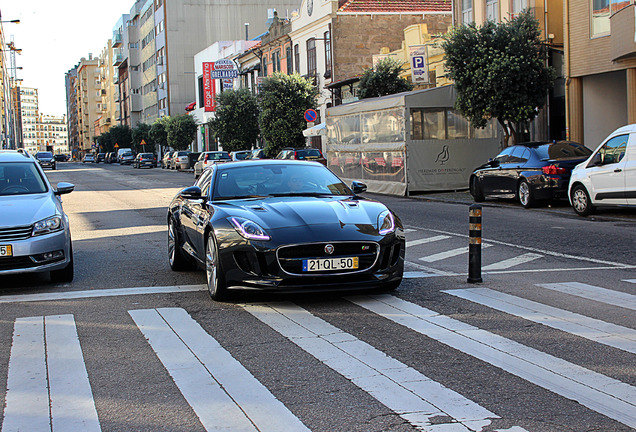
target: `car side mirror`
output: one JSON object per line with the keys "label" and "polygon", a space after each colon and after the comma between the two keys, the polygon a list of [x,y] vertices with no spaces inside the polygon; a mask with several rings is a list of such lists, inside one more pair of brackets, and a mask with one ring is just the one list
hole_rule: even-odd
{"label": "car side mirror", "polygon": [[191,186],[181,190],[179,193],[180,196],[185,199],[189,199],[193,200],[202,198],[202,192],[199,186]]}
{"label": "car side mirror", "polygon": [[352,181],[351,188],[354,194],[359,194],[367,191],[367,185],[361,182],[356,181]]}
{"label": "car side mirror", "polygon": [[73,191],[75,186],[73,184],[65,182],[61,182],[56,185],[56,189],[53,193],[58,196],[65,194],[67,194]]}

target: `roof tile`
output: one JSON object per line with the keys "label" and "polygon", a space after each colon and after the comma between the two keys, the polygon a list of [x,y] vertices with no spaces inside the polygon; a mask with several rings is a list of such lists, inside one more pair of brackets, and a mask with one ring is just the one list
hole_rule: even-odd
{"label": "roof tile", "polygon": [[344,1],[340,0],[340,5],[339,12],[368,12],[372,13],[395,12],[403,12],[407,13],[422,12],[450,12],[452,8],[452,0],[352,0]]}

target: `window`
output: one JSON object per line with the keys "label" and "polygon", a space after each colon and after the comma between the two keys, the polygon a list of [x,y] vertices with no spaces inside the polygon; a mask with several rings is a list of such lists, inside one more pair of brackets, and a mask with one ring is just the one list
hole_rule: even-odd
{"label": "window", "polygon": [[316,72],[316,50],[315,39],[313,38],[306,41],[307,48],[307,73],[311,76],[315,76]]}
{"label": "window", "polygon": [[512,12],[513,16],[515,16],[519,14],[524,10],[528,8],[528,0],[513,0],[512,3]]}
{"label": "window", "polygon": [[331,63],[331,47],[330,32],[328,31],[324,33],[325,53],[325,65],[326,71],[325,76],[327,77],[331,77],[331,68],[332,70]]}
{"label": "window", "polygon": [[472,23],[473,21],[473,4],[472,0],[461,0],[462,10],[462,23],[467,24]]}
{"label": "window", "polygon": [[273,72],[280,72],[281,70],[280,57],[280,50],[276,50],[272,55],[272,62]]}
{"label": "window", "polygon": [[591,37],[606,35],[610,34],[610,9],[609,0],[591,0]]}
{"label": "window", "polygon": [[290,45],[286,49],[286,73],[290,76],[293,72],[293,67],[292,50]]}
{"label": "window", "polygon": [[493,22],[498,22],[499,20],[498,9],[499,5],[498,4],[498,0],[487,0],[486,3],[486,19]]}
{"label": "window", "polygon": [[616,163],[620,162],[623,158],[625,154],[626,150],[627,142],[630,135],[621,135],[612,138],[606,142],[598,152],[601,157],[601,164],[604,165]]}
{"label": "window", "polygon": [[299,46],[297,43],[294,47],[294,56],[295,60],[294,61],[295,67],[295,71],[296,73],[300,73],[300,57]]}
{"label": "window", "polygon": [[626,7],[632,3],[632,1],[630,0],[610,0],[611,10],[611,14],[613,14]]}

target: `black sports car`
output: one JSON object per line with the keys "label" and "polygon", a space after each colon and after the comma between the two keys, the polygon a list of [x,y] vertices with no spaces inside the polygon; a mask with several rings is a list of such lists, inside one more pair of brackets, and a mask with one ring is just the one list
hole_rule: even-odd
{"label": "black sports car", "polygon": [[574,167],[588,158],[591,151],[579,143],[567,141],[557,141],[553,142],[539,142],[521,143],[517,145],[505,148],[501,153],[487,163],[475,169],[470,178],[469,184],[470,192],[476,202],[480,202],[489,197],[498,198],[515,198],[526,208],[536,205],[538,201],[562,198],[567,198],[568,185],[571,172]]}
{"label": "black sports car", "polygon": [[357,196],[367,188],[363,183],[353,182],[351,189],[328,169],[317,162],[269,160],[250,160],[213,165],[205,170],[194,186],[181,190],[170,204],[167,215],[169,264],[173,270],[183,270],[197,265],[206,269],[208,287],[212,298],[219,300],[227,297],[228,290],[239,288],[292,292],[316,290],[342,290],[372,288],[396,289],[401,282],[404,268],[405,239],[401,220],[383,204]]}

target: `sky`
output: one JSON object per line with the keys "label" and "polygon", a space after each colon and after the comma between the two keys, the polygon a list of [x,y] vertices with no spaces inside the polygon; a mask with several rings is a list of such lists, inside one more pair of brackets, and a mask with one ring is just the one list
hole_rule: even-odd
{"label": "sky", "polygon": [[[3,21],[21,19],[20,24],[2,22],[5,43],[10,43],[12,35],[15,47],[22,50],[21,54],[16,54],[16,67],[23,67],[16,71],[16,77],[23,80],[21,86],[38,88],[39,108],[41,114],[60,116],[66,114],[65,74],[75,66],[83,57],[88,58],[89,52],[98,57],[112,35],[112,31],[122,14],[128,14],[135,0],[110,0],[106,3],[93,0],[64,0],[59,2],[50,0],[2,0],[0,4],[1,17]],[[11,60],[7,57],[8,65]]]}

